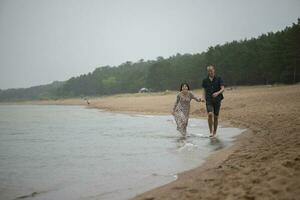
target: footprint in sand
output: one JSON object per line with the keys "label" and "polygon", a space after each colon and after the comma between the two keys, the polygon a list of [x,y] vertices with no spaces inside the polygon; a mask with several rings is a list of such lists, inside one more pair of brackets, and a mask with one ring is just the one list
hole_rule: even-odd
{"label": "footprint in sand", "polygon": [[171,189],[178,190],[182,190],[188,188],[185,186],[176,186]]}
{"label": "footprint in sand", "polygon": [[188,191],[191,193],[198,193],[200,191],[196,189],[189,189]]}

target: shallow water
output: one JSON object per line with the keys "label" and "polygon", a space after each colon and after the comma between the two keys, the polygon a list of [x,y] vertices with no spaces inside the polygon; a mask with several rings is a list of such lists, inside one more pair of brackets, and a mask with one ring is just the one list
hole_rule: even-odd
{"label": "shallow water", "polygon": [[199,166],[209,154],[216,150],[223,148],[231,144],[234,137],[243,131],[235,128],[220,128],[218,138],[213,140],[207,137],[208,129],[206,120],[190,119],[188,130],[189,137],[185,140],[181,139],[172,116],[129,115],[112,113],[76,106],[44,106],[16,105],[6,106],[2,105],[0,109],[0,199],[41,199],[45,200],[60,199],[70,199],[91,200],[95,199],[110,200],[127,199],[148,190],[175,180],[177,173]]}

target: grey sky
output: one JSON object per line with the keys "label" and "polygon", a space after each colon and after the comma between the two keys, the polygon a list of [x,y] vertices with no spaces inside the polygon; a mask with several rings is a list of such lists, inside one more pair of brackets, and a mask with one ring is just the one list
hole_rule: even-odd
{"label": "grey sky", "polygon": [[280,30],[296,21],[300,16],[300,0],[207,0],[112,0],[100,0],[96,1],[84,0],[71,0],[0,0],[0,89],[32,86],[49,83],[55,80],[66,80],[70,77],[93,71],[97,67],[107,65],[118,65],[127,61],[136,61],[142,58],[146,60],[155,58],[159,56],[168,57],[177,53],[195,53],[205,51],[208,47],[228,41],[254,37],[267,32]]}

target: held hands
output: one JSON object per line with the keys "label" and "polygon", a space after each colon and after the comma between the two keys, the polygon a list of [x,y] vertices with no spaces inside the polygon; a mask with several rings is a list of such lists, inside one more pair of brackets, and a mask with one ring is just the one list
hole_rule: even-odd
{"label": "held hands", "polygon": [[205,102],[205,99],[199,98],[198,97],[198,102]]}

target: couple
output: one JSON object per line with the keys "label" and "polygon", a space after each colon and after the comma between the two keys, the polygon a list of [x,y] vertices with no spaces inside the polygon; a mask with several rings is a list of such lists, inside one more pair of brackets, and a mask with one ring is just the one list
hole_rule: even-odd
{"label": "couple", "polygon": [[215,70],[214,66],[210,65],[207,68],[207,72],[208,76],[204,79],[202,83],[203,91],[203,98],[197,98],[193,93],[189,91],[190,89],[188,83],[182,83],[180,88],[180,92],[177,97],[173,110],[172,114],[174,115],[177,126],[177,130],[184,136],[186,136],[186,130],[188,123],[190,107],[190,103],[192,99],[196,100],[198,102],[206,102],[206,108],[208,115],[208,122],[210,133],[210,137],[215,137],[218,125],[218,117],[222,99],[223,99],[224,85],[222,79],[219,77],[215,76]]}

